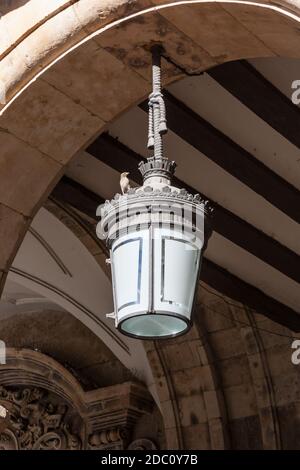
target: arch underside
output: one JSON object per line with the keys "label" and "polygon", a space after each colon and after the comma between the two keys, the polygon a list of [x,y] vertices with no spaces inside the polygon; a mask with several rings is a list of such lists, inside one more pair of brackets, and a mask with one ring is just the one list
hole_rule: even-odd
{"label": "arch underside", "polygon": [[[57,1],[53,12],[48,4],[37,8],[37,1],[12,2],[17,8],[2,12],[1,22],[6,30],[15,25],[16,36],[12,33],[0,39],[0,69],[2,112],[0,119],[0,219],[0,265],[2,290],[14,259],[34,218],[66,170],[72,158],[87,146],[123,113],[145,99],[151,87],[149,44],[159,42],[163,44],[168,60],[163,60],[165,86],[177,81],[187,74],[199,74],[216,66],[234,60],[264,57],[280,57],[299,58],[298,2],[261,3],[247,2],[178,2],[168,5],[158,1],[80,1],[73,2]],[[289,360],[292,332],[256,312],[202,284],[199,288],[195,325],[189,334],[179,339],[157,344],[150,342],[145,345],[145,364],[150,365],[155,385],[155,396],[162,412],[168,448],[198,449],[253,448],[279,449],[297,446],[297,435],[292,430],[300,412],[297,393],[298,372]],[[105,268],[102,259],[101,274]]]}

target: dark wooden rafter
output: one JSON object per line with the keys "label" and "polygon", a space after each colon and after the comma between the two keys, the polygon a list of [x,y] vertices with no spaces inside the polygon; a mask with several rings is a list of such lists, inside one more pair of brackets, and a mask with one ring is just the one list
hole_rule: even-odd
{"label": "dark wooden rafter", "polygon": [[[215,231],[235,244],[239,246],[276,269],[297,282],[300,282],[300,257],[292,251],[231,212],[211,200],[215,208],[213,226]],[[137,167],[137,163],[143,158],[115,139],[105,133],[99,137],[88,147],[87,152],[99,160],[120,172],[125,170],[130,172],[130,178],[139,184],[143,182]],[[173,183],[177,186],[186,188],[190,192],[194,194],[198,191],[179,180],[175,178]],[[208,198],[203,193],[203,198]]]}
{"label": "dark wooden rafter", "polygon": [[[204,257],[201,270],[201,280],[217,291],[229,297],[246,305],[256,311],[287,327],[296,332],[300,332],[300,315],[289,307],[268,296],[258,289],[245,282]],[[64,176],[53,191],[50,196],[61,203],[66,203],[92,218],[96,221],[96,212],[97,206],[103,202],[103,199],[80,184]]]}
{"label": "dark wooden rafter", "polygon": [[296,332],[300,332],[300,314],[285,305],[263,293],[261,290],[247,283],[204,257],[201,273],[201,280],[219,292],[237,301],[266,316],[272,320]]}
{"label": "dark wooden rafter", "polygon": [[54,199],[70,205],[74,208],[89,216],[90,218],[95,219],[96,210],[97,206],[104,202],[102,198],[67,176],[63,176],[52,192],[51,195]]}
{"label": "dark wooden rafter", "polygon": [[[280,210],[300,224],[300,192],[293,186],[271,170],[248,152],[206,121],[176,98],[167,92],[164,93],[168,115],[168,128],[188,143],[230,174],[235,177]],[[148,108],[147,102],[144,102],[139,106],[146,112]]]}
{"label": "dark wooden rafter", "polygon": [[208,71],[209,75],[234,96],[279,133],[300,149],[300,135],[299,131],[300,121],[300,111],[298,107],[293,104],[291,100],[282,93],[249,63],[243,60],[223,64],[221,67],[216,67]]}

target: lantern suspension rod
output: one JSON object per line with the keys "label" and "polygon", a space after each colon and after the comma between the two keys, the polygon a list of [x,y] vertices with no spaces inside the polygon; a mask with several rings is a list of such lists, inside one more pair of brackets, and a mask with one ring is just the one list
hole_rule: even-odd
{"label": "lantern suspension rod", "polygon": [[161,92],[161,64],[162,46],[156,45],[151,48],[152,58],[152,81],[153,87],[152,92],[149,96],[149,103],[148,101],[149,109],[148,136],[148,149],[154,149],[154,160],[161,160],[163,156],[163,148],[162,135],[167,132],[166,113],[165,105],[162,93]]}

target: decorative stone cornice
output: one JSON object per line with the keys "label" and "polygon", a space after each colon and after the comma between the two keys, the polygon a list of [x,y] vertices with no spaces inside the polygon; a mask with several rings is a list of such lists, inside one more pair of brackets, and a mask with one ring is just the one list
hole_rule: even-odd
{"label": "decorative stone cornice", "polygon": [[51,358],[37,351],[25,350],[18,350],[10,348],[7,351],[7,364],[0,365],[0,403],[8,412],[7,418],[0,423],[0,448],[9,449],[57,449],[116,448],[123,449],[127,447],[130,442],[131,432],[136,422],[142,415],[151,413],[154,405],[152,397],[143,384],[130,382],[85,392],[75,378],[66,369]]}
{"label": "decorative stone cornice", "polygon": [[[0,402],[5,404],[8,410],[9,418],[6,424],[6,428],[2,430],[0,437],[0,449],[11,450],[57,450],[61,449],[78,450],[82,448],[82,436],[84,436],[85,428],[83,420],[78,421],[79,416],[74,411],[69,404],[59,398],[55,395],[41,388],[24,386],[19,385],[14,387],[0,387]],[[75,434],[72,430],[75,418],[76,422],[77,431]]]}
{"label": "decorative stone cornice", "polygon": [[86,402],[88,409],[88,419],[92,430],[99,432],[112,428],[117,429],[130,429],[141,415],[151,413],[153,406],[153,400],[151,396],[144,386],[137,383],[126,382],[122,384],[95,390],[96,391],[86,392]]}

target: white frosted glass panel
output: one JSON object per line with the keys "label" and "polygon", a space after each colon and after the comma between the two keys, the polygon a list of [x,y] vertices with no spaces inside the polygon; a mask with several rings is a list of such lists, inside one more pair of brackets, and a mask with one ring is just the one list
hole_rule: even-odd
{"label": "white frosted glass panel", "polygon": [[133,317],[125,321],[122,325],[122,330],[132,335],[146,337],[150,338],[157,337],[167,337],[176,335],[181,333],[187,329],[187,325],[185,321],[175,317],[165,315],[153,314],[147,314],[149,315],[144,315]]}
{"label": "white frosted glass panel", "polygon": [[115,291],[118,310],[130,305],[136,304],[140,302],[141,286],[142,243],[142,239],[136,239],[132,240],[127,240],[116,247],[113,252],[114,273],[115,285]]}
{"label": "white frosted glass panel", "polygon": [[162,241],[162,252],[163,256],[162,263],[162,277],[161,302],[170,302],[187,310],[191,309],[193,298],[193,288],[198,269],[198,250],[194,248],[183,240],[176,240],[165,238]]}

